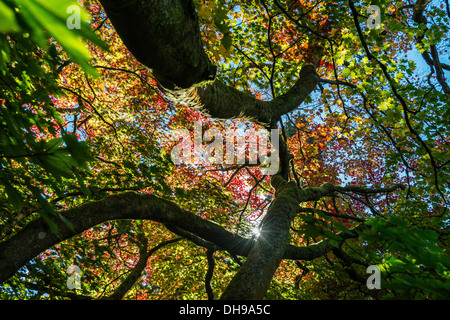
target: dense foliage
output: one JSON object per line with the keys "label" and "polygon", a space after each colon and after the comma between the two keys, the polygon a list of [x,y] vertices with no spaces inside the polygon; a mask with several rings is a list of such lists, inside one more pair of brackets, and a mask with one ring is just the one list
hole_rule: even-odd
{"label": "dense foliage", "polygon": [[[289,178],[301,189],[330,183],[343,188],[337,193],[301,205],[290,227],[290,244],[300,247],[327,240],[334,248],[314,259],[283,259],[264,298],[271,299],[381,299],[385,298],[434,299],[450,298],[449,218],[450,138],[449,40],[450,12],[449,1],[353,1],[263,0],[259,1],[195,0],[205,52],[218,69],[216,77],[227,85],[266,102],[280,96],[294,86],[301,68],[308,63],[315,64],[320,83],[302,104],[282,115],[276,124],[293,157],[289,164]],[[0,5],[0,238],[5,243],[38,218],[43,218],[54,233],[59,234],[55,221],[62,219],[70,229],[72,221],[60,212],[127,191],[154,195],[177,204],[181,208],[220,225],[232,233],[252,240],[258,237],[257,228],[276,195],[268,177],[262,174],[260,165],[222,164],[175,165],[170,157],[175,129],[185,128],[193,132],[194,121],[202,121],[203,131],[213,127],[225,130],[263,129],[263,125],[246,118],[218,119],[170,100],[160,89],[150,69],[137,61],[120,37],[98,1],[81,0],[81,28],[67,28],[68,7],[77,3],[58,0],[1,0]],[[152,220],[117,219],[94,226],[43,251],[0,285],[1,299],[123,298],[128,299],[202,299],[219,297],[246,258],[202,243],[200,237]],[[366,288],[367,266],[378,265],[382,272],[381,290]],[[69,290],[67,282],[72,264],[81,268],[81,288]],[[368,5],[377,5],[381,11],[380,27],[368,29]],[[366,191],[383,188],[390,191],[378,192]],[[342,234],[351,234],[343,241]]]}

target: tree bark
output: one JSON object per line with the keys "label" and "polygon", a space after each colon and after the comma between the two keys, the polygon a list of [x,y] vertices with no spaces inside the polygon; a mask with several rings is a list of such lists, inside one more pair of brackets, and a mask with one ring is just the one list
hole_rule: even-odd
{"label": "tree bark", "polygon": [[[232,233],[219,225],[180,208],[177,204],[152,195],[145,195],[132,192],[126,192],[109,196],[99,201],[91,202],[59,213],[72,224],[72,229],[61,219],[56,218],[54,222],[59,234],[53,233],[47,223],[41,218],[36,219],[8,239],[0,242],[0,283],[12,276],[15,272],[29,261],[45,250],[88,229],[106,221],[123,219],[150,220],[167,225],[168,229],[190,240],[199,245],[211,248],[211,243],[215,250],[225,250],[234,255],[247,256],[255,244],[254,240],[248,239]],[[288,246],[283,254],[283,258],[311,260],[318,257],[334,248],[325,242],[307,247]]]}
{"label": "tree bark", "polygon": [[300,209],[299,204],[308,201],[317,200],[326,195],[331,194],[334,190],[334,186],[329,183],[317,188],[299,189],[293,181],[288,182],[279,174],[272,176],[271,182],[272,186],[276,191],[274,200],[262,221],[262,225],[260,235],[256,244],[250,253],[247,259],[225,290],[221,297],[224,300],[249,300],[262,299],[268,288],[271,280],[281,261],[285,256],[288,247],[290,236],[290,225]]}
{"label": "tree bark", "polygon": [[119,0],[100,0],[109,18],[125,45],[140,63],[151,69],[160,86],[170,90],[175,88],[184,89],[207,80],[215,79],[216,68],[210,61],[203,48],[195,6],[192,1],[182,0],[129,0],[125,1]]}
{"label": "tree bark", "polygon": [[109,196],[99,201],[91,202],[60,213],[71,223],[72,229],[62,220],[57,218],[54,220],[59,234],[53,233],[43,219],[39,218],[27,225],[9,239],[0,243],[0,282],[6,280],[27,262],[48,248],[89,228],[106,221],[121,219],[135,219],[150,220],[181,227],[182,229],[192,233],[203,239],[211,241],[220,247],[240,255],[248,254],[247,250],[252,247],[252,241],[233,234],[214,222],[209,221],[182,209],[176,204],[152,195],[142,195],[132,192]]}
{"label": "tree bark", "polygon": [[[237,117],[272,126],[285,114],[297,108],[314,89],[319,80],[313,65],[306,64],[300,71],[299,77],[293,87],[284,94],[270,101],[260,101],[249,95],[227,85],[215,78],[215,70],[205,53],[201,42],[197,16],[192,0],[170,0],[166,1],[138,0],[123,3],[116,0],[100,0],[103,5],[115,28],[125,44],[140,62],[152,69],[160,88],[173,102],[183,104],[214,118],[230,119]],[[275,271],[284,255],[289,239],[289,226],[297,211],[299,200],[297,187],[291,183],[278,184],[277,196],[268,212],[258,240],[246,261],[223,294],[222,299],[259,299],[264,295]],[[288,165],[282,164],[282,177],[288,178]]]}
{"label": "tree bark", "polygon": [[[233,278],[223,293],[220,299],[227,300],[249,300],[262,299],[267,290],[271,280],[283,257],[286,247],[289,242],[290,225],[298,210],[298,197],[297,186],[293,183],[285,183],[281,182],[276,185],[272,182],[273,185],[276,189],[276,196],[263,220],[259,237],[257,243],[251,251],[247,259]],[[272,180],[281,180],[280,175],[275,175]]]}

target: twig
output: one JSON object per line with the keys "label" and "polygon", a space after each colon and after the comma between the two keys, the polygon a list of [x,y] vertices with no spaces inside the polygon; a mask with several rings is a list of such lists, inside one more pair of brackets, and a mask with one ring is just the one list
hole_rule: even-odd
{"label": "twig", "polygon": [[215,264],[214,256],[214,251],[209,249],[205,252],[207,253],[208,269],[205,276],[205,288],[208,298],[208,300],[214,300],[214,294],[213,290],[211,286],[211,282],[213,275]]}

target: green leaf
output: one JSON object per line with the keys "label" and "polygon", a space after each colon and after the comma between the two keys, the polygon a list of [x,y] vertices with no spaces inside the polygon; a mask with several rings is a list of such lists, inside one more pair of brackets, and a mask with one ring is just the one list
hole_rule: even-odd
{"label": "green leaf", "polygon": [[79,63],[89,74],[92,74],[92,67],[87,62],[89,59],[89,53],[84,43],[79,40],[75,32],[67,28],[64,20],[59,16],[55,15],[53,11],[45,10],[39,2],[29,1],[27,6],[21,8],[28,11],[39,25],[43,27],[47,31],[58,41],[75,62]]}
{"label": "green leaf", "polygon": [[69,16],[67,13],[67,7],[74,5],[79,6],[75,1],[59,0],[38,0],[34,1],[22,0],[15,0],[20,7],[20,12],[23,16],[25,22],[31,30],[31,33],[33,37],[41,47],[48,47],[49,43],[48,40],[49,36],[44,35],[44,31],[55,38],[57,42],[61,45],[73,61],[77,63],[83,68],[85,72],[94,77],[98,76],[97,70],[89,64],[90,56],[85,43],[80,40],[80,37],[90,41],[104,50],[108,49],[105,43],[98,38],[96,34],[92,31],[88,22],[89,16],[84,9],[80,7],[80,29],[69,29],[67,25],[67,20]]}
{"label": "green leaf", "polygon": [[351,70],[347,68],[343,70],[342,73],[342,77],[345,78],[349,76],[351,72]]}
{"label": "green leaf", "polygon": [[184,189],[182,188],[175,188],[175,194],[177,198],[185,197],[186,195],[186,193]]}
{"label": "green leaf", "polygon": [[72,232],[76,232],[75,231],[74,227],[70,220],[63,216],[64,215],[59,215],[59,217],[66,225]]}
{"label": "green leaf", "polygon": [[83,178],[78,171],[75,168],[74,173],[77,179],[78,185],[79,183],[80,188],[85,195],[87,196],[91,196],[92,194],[88,187],[86,186]]}
{"label": "green leaf", "polygon": [[222,40],[221,38],[221,43],[224,47],[226,50],[230,50],[230,49],[232,45],[232,38],[230,33],[226,33],[225,35],[224,33]]}
{"label": "green leaf", "polygon": [[83,141],[78,141],[76,135],[70,134],[64,134],[63,139],[66,144],[69,151],[71,155],[80,168],[88,169],[87,162],[95,160],[90,153],[88,145]]}
{"label": "green leaf", "polygon": [[13,8],[10,7],[3,2],[1,0],[0,5],[0,32],[18,32],[20,29],[16,17],[16,15]]}
{"label": "green leaf", "polygon": [[56,139],[52,139],[46,142],[44,148],[47,153],[52,153],[56,151],[64,141],[62,138],[54,138]]}
{"label": "green leaf", "polygon": [[68,178],[72,176],[72,170],[76,164],[67,153],[67,150],[60,150],[51,155],[47,155],[40,157],[43,164],[45,168],[51,172],[55,177],[63,176]]}

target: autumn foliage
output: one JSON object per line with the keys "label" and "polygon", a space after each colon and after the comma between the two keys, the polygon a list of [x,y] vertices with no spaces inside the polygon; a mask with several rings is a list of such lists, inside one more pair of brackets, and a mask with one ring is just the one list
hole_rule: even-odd
{"label": "autumn foliage", "polygon": [[[295,83],[302,65],[314,64],[319,81],[315,89],[304,102],[274,123],[291,156],[288,177],[300,190],[330,184],[343,188],[319,200],[302,203],[290,227],[290,245],[303,247],[326,240],[334,247],[316,259],[282,259],[264,298],[271,299],[379,299],[391,297],[412,299],[449,298],[448,218],[449,186],[449,91],[448,30],[450,19],[448,2],[428,1],[422,9],[419,1],[377,1],[382,13],[380,28],[366,29],[368,1],[280,1],[194,0],[204,49],[217,71],[216,77],[229,86],[265,102],[285,94]],[[90,56],[86,67],[82,55],[77,56],[49,30],[43,36],[20,19],[16,30],[8,30],[1,22],[0,135],[1,242],[9,239],[41,216],[57,234],[53,221],[61,218],[60,212],[122,192],[149,194],[176,203],[179,207],[224,227],[227,231],[248,239],[257,239],[260,223],[277,196],[270,177],[262,175],[260,165],[210,164],[175,165],[169,156],[176,142],[171,134],[178,128],[193,130],[194,121],[202,121],[203,131],[215,127],[222,131],[269,128],[248,118],[216,119],[166,97],[150,69],[138,61],[119,36],[99,1],[78,1],[91,17],[87,25],[93,35],[79,33]],[[246,258],[205,244],[196,235],[183,233],[159,222],[139,220],[112,220],[92,227],[41,252],[0,285],[1,298],[42,299],[196,299],[219,298]],[[368,265],[380,265],[385,283],[381,290],[368,290],[365,271]],[[72,264],[81,267],[81,287],[75,291],[67,288],[68,269]],[[1,6],[15,7],[20,1],[0,1]],[[369,189],[395,188],[388,192],[370,193]],[[23,20],[31,19],[22,8]],[[343,241],[341,234],[352,234]]]}

